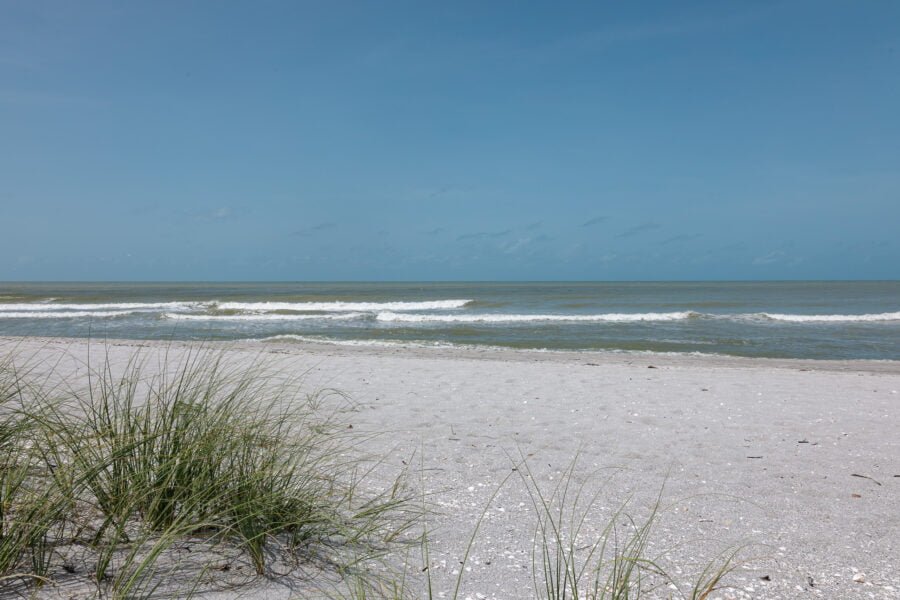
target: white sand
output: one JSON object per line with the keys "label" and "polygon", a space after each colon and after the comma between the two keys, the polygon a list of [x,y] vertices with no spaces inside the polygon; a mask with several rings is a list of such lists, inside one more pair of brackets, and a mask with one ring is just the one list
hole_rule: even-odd
{"label": "white sand", "polygon": [[[386,433],[371,442],[371,452],[386,453],[391,466],[411,461],[440,512],[431,521],[431,572],[438,591],[450,590],[470,534],[487,501],[521,454],[526,455],[540,485],[548,490],[578,454],[577,482],[587,479],[592,490],[611,475],[586,526],[592,532],[603,526],[614,508],[631,496],[631,513],[643,516],[663,485],[665,510],[656,527],[650,554],[661,556],[665,567],[692,569],[730,548],[745,544],[741,556],[752,559],[728,580],[737,588],[719,593],[720,598],[900,598],[900,362],[820,362],[624,354],[552,353],[245,343],[223,346],[235,361],[250,361],[263,353],[285,372],[308,372],[305,381],[310,389],[328,387],[348,392],[360,407],[351,417],[354,430]],[[460,598],[533,598],[531,563],[534,512],[517,471],[490,506],[469,559]],[[61,354],[83,360],[88,345],[85,341],[5,338],[0,345],[55,365]],[[289,581],[256,581],[246,589],[253,597],[290,597]],[[110,342],[108,348],[114,360],[122,361],[141,345],[150,354],[165,346],[159,343]],[[56,368],[73,370],[75,363],[66,357]],[[649,597],[669,597],[664,589]]]}

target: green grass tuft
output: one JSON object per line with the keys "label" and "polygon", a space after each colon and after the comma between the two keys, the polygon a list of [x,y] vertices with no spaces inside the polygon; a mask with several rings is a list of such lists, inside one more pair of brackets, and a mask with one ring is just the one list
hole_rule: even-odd
{"label": "green grass tuft", "polygon": [[26,387],[11,358],[0,364],[0,577],[30,579],[33,585],[42,584],[61,559],[55,549],[87,546],[97,590],[121,597],[152,593],[171,564],[160,560],[177,541],[194,540],[209,548],[237,548],[247,557],[257,575],[270,574],[273,561],[316,564],[332,571],[350,566],[343,562],[381,554],[387,542],[415,522],[417,510],[400,481],[381,494],[362,491],[359,479],[347,477],[363,463],[352,451],[356,442],[337,421],[345,402],[340,396],[299,395],[297,381],[281,382],[260,363],[239,369],[228,366],[221,353],[191,351],[170,368],[167,356],[160,368],[152,371],[137,355],[117,370],[108,358],[90,372],[88,384],[49,396]]}

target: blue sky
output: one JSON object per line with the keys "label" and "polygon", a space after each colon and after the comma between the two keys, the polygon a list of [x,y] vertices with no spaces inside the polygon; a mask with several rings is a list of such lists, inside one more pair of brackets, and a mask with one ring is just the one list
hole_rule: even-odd
{"label": "blue sky", "polygon": [[885,1],[682,2],[200,2],[0,2],[0,280],[342,280],[743,279],[900,278],[900,2]]}

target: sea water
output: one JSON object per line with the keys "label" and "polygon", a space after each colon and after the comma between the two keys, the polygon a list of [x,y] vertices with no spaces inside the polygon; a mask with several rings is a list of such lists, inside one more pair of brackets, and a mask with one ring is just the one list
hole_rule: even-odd
{"label": "sea water", "polygon": [[260,343],[325,342],[335,344],[505,347],[536,350],[591,350],[727,354],[741,356],[828,359],[900,360],[900,281],[860,282],[754,282],[354,283],[0,283],[0,335],[182,340],[249,340]]}

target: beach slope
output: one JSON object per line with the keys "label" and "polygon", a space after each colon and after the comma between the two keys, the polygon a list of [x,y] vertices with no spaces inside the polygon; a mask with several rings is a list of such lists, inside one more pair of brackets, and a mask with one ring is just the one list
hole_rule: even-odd
{"label": "beach slope", "polygon": [[[386,470],[407,466],[435,509],[430,521],[430,572],[438,590],[451,590],[475,523],[488,506],[465,568],[461,597],[516,599],[533,597],[532,553],[535,519],[520,461],[526,459],[536,485],[551,490],[577,457],[572,480],[600,493],[584,531],[598,531],[623,502],[640,518],[663,496],[649,551],[664,567],[689,571],[736,547],[745,564],[728,580],[736,587],[721,592],[721,598],[900,598],[900,363],[755,360],[722,357],[369,347],[244,342],[218,346],[235,365],[261,359],[283,373],[300,374],[308,389],[334,388],[350,396],[356,408],[346,417],[355,432],[378,434],[366,442],[365,452],[385,457]],[[54,370],[73,381],[84,376],[88,350],[121,365],[138,350],[155,365],[164,351],[172,361],[191,347],[181,342],[94,341],[38,338],[3,338],[2,347]],[[291,588],[283,581],[254,581],[246,591],[268,597],[289,597]],[[491,495],[512,474],[492,502]]]}

